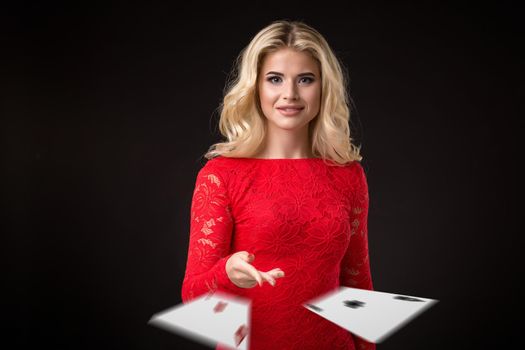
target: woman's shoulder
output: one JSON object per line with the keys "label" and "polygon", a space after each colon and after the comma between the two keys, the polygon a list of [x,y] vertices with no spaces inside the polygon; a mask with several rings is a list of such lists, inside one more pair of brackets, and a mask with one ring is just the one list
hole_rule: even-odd
{"label": "woman's shoulder", "polygon": [[347,177],[346,177],[351,187],[358,187],[360,188],[368,186],[366,173],[364,168],[360,161],[353,161],[348,163],[345,168],[347,168],[349,173]]}
{"label": "woman's shoulder", "polygon": [[346,167],[349,171],[360,174],[364,174],[364,169],[360,161],[355,160],[345,164],[345,169]]}
{"label": "woman's shoulder", "polygon": [[229,177],[230,170],[235,168],[235,158],[230,158],[219,155],[213,158],[207,159],[200,170],[200,172],[209,173],[213,173],[218,176],[225,178]]}
{"label": "woman's shoulder", "polygon": [[361,187],[366,184],[366,175],[363,166],[359,160],[355,160],[346,163],[342,166],[334,166],[330,167],[333,173],[336,180],[342,188],[350,189],[354,189],[357,187]]}
{"label": "woman's shoulder", "polygon": [[348,176],[360,176],[364,175],[364,170],[362,165],[360,161],[356,160],[355,160],[342,164],[341,164],[337,166],[331,166],[331,168],[342,173],[345,177]]}

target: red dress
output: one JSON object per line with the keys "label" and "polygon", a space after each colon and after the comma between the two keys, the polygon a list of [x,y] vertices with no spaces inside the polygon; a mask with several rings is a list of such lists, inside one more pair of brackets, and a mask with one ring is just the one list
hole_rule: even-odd
{"label": "red dress", "polygon": [[[287,349],[313,350],[328,349],[375,349],[375,345],[360,338],[303,307],[303,303],[344,286],[373,290],[370,269],[367,234],[368,186],[362,166],[356,161],[341,167],[329,165],[330,161],[318,158],[284,159],[232,158],[220,156],[207,161],[198,173],[192,199],[189,247],[185,275],[182,287],[182,302],[186,303],[203,294],[218,290],[248,298],[251,302],[250,350]],[[286,277],[276,279],[275,288],[265,282],[261,287],[241,288],[232,283],[225,272],[225,263],[232,254],[239,251],[246,251],[255,255],[252,265],[262,272],[281,267]]]}

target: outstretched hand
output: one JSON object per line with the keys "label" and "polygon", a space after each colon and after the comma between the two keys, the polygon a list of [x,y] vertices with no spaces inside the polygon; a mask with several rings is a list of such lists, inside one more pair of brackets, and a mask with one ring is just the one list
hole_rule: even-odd
{"label": "outstretched hand", "polygon": [[230,280],[237,286],[241,288],[252,288],[258,283],[261,287],[265,280],[273,286],[275,286],[277,277],[278,278],[284,277],[284,273],[279,267],[266,272],[257,270],[251,263],[255,260],[255,256],[245,251],[235,252],[227,261],[225,269]]}

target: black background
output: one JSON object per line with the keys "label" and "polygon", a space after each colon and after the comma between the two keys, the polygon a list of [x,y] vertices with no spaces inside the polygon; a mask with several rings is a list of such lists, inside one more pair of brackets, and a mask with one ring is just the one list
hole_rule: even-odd
{"label": "black background", "polygon": [[181,302],[180,291],[186,263],[190,205],[196,173],[204,163],[202,156],[211,144],[220,140],[216,113],[233,60],[259,29],[277,19],[302,20],[321,31],[348,69],[353,103],[352,126],[363,153],[370,193],[369,242],[375,290],[437,299],[441,301],[379,345],[379,349],[502,349],[518,338],[517,299],[521,295],[518,232],[518,166],[523,158],[518,151],[522,111],[516,100],[523,95],[521,57],[517,54],[523,35],[517,6],[511,2],[488,3],[424,2],[386,4],[280,3],[268,2],[218,5],[126,2],[84,3],[76,2],[24,2],[2,9],[2,147],[4,219],[6,244],[2,244],[5,275],[6,333],[13,348],[40,346],[69,349],[115,348],[130,349],[207,349],[203,345],[146,324],[151,315]]}

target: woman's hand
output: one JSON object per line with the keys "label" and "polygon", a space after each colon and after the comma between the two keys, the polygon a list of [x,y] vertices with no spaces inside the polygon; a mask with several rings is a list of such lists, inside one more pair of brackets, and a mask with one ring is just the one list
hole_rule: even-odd
{"label": "woman's hand", "polygon": [[275,286],[277,277],[278,278],[284,277],[284,273],[279,267],[266,272],[258,271],[251,263],[255,258],[255,256],[245,251],[241,251],[234,254],[227,260],[225,269],[230,280],[237,286],[241,288],[252,288],[258,283],[260,287],[265,280],[273,286]]}

